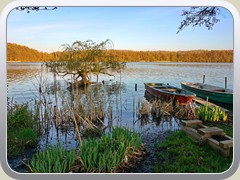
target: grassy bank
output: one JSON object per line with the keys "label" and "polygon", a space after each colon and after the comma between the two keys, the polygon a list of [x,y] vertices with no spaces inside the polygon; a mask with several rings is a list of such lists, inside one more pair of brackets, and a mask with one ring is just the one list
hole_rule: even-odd
{"label": "grassy bank", "polygon": [[183,131],[175,131],[171,136],[167,137],[165,141],[157,145],[157,156],[158,160],[155,164],[154,171],[157,173],[220,173],[225,171],[231,166],[232,160],[232,156],[227,158],[224,157],[218,152],[207,145],[203,145],[201,146],[192,141]]}
{"label": "grassy bank", "polygon": [[38,141],[37,128],[38,125],[36,120],[38,115],[33,113],[29,108],[27,104],[18,105],[12,103],[8,105],[7,118],[7,154],[8,158],[10,158],[18,155],[24,151],[22,150],[32,147],[36,146]]}

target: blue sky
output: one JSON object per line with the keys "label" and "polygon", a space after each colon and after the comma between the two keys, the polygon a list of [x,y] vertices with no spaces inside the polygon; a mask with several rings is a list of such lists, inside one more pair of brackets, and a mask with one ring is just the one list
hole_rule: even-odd
{"label": "blue sky", "polygon": [[58,9],[51,11],[41,11],[28,13],[15,10],[11,11],[7,20],[7,41],[13,43],[29,46],[40,51],[49,52],[57,51],[62,44],[71,44],[77,40],[84,41],[90,39],[98,42],[110,39],[114,42],[114,49],[146,50],[168,50],[172,51],[205,49],[212,50],[233,49],[233,20],[231,14],[226,9],[221,9],[220,22],[214,26],[213,30],[208,30],[204,27],[197,27],[195,28],[189,27],[177,34],[178,28],[183,17],[181,15],[183,9],[189,9],[185,7],[58,7]]}

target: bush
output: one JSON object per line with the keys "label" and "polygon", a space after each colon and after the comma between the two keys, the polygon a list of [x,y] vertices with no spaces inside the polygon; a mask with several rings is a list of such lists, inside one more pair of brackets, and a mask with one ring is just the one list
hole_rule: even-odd
{"label": "bush", "polygon": [[15,105],[10,109],[8,109],[7,116],[7,122],[8,130],[18,130],[24,128],[33,128],[36,124],[33,120],[33,115],[32,111],[30,111],[27,104],[24,104],[20,105]]}
{"label": "bush", "polygon": [[18,134],[18,138],[20,142],[21,143],[26,145],[27,146],[33,146],[37,143],[38,139],[36,132],[33,129],[27,128],[25,129],[20,130]]}
{"label": "bush", "polygon": [[17,105],[19,104],[12,104],[14,105],[8,107],[7,118],[7,153],[8,157],[11,157],[19,155],[24,149],[30,146],[32,146],[31,147],[36,145],[38,140],[37,133],[37,124],[35,120],[35,118],[36,118],[34,114],[29,108],[27,104]]}

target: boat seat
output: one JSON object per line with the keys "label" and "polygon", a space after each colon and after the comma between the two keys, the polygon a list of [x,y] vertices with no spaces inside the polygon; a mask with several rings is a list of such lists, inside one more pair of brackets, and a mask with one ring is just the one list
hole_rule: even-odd
{"label": "boat seat", "polygon": [[212,91],[223,92],[227,92],[223,89],[215,89]]}
{"label": "boat seat", "polygon": [[165,88],[167,89],[162,89],[163,91],[174,92],[177,90],[173,88]]}

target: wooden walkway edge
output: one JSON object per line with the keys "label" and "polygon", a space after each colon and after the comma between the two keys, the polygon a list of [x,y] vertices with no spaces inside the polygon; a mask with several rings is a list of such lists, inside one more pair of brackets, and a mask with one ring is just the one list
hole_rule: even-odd
{"label": "wooden walkway edge", "polygon": [[200,104],[205,105],[207,104],[214,107],[219,108],[223,111],[226,112],[230,111],[222,107],[208,101],[208,102],[205,100],[199,97],[194,97],[193,101]]}

